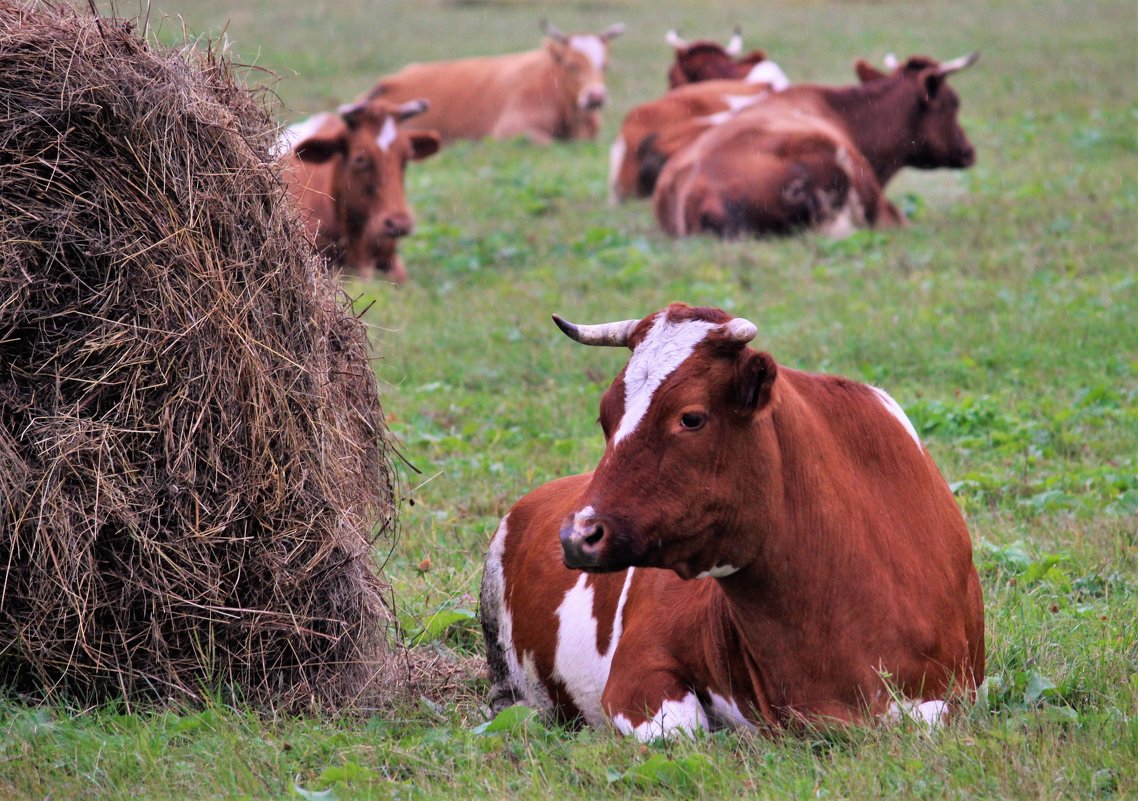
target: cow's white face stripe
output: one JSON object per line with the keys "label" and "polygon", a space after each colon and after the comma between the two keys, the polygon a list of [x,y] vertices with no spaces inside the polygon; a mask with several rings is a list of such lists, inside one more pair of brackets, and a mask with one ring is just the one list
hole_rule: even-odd
{"label": "cow's white face stripe", "polygon": [[776,62],[765,60],[754,66],[744,80],[748,83],[762,83],[769,84],[776,91],[781,92],[791,85],[789,79]]}
{"label": "cow's white face stripe", "polygon": [[377,138],[377,144],[382,151],[386,153],[394,142],[398,134],[395,121],[393,117],[389,115],[386,118],[383,126]]}
{"label": "cow's white face stripe", "polygon": [[603,725],[605,718],[601,703],[601,696],[610,673],[612,660],[622,633],[623,623],[623,611],[628,595],[635,569],[629,568],[615,612],[608,646],[604,654],[597,651],[597,637],[598,623],[593,614],[594,589],[587,585],[588,574],[582,573],[575,586],[568,591],[557,611],[559,626],[552,678],[562,683],[587,722],[592,725]]}
{"label": "cow's white face stripe", "polygon": [[689,693],[679,700],[665,700],[652,718],[634,726],[626,716],[619,714],[614,717],[612,723],[617,730],[626,735],[633,734],[639,742],[648,742],[655,739],[669,737],[676,734],[681,734],[691,737],[700,729],[709,729],[708,717],[697,697],[694,693]]}
{"label": "cow's white face stripe", "polygon": [[910,420],[897,402],[885,391],[876,387],[871,387],[883,404],[888,412],[903,425],[905,429],[916,443],[920,449],[922,445],[920,438]]}
{"label": "cow's white face stripe", "polygon": [[603,71],[605,67],[606,55],[606,45],[597,35],[574,35],[569,37],[569,46],[586,56],[597,70]]}
{"label": "cow's white face stripe", "polygon": [[626,368],[624,379],[625,403],[624,415],[613,437],[613,446],[617,445],[634,431],[648,411],[653,395],[664,380],[689,357],[699,343],[703,341],[709,331],[718,328],[719,324],[698,320],[688,320],[677,323],[668,322],[666,314],[659,314],[644,340],[637,346]]}

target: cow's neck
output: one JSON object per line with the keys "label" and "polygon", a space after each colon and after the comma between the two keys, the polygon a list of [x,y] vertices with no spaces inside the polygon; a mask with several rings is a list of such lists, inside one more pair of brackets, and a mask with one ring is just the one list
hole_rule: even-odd
{"label": "cow's neck", "polygon": [[858,149],[873,168],[879,183],[882,187],[903,167],[912,144],[912,101],[905,102],[900,96],[906,94],[906,88],[899,79],[886,79],[848,87],[821,87],[821,94],[824,101],[841,121]]}
{"label": "cow's neck", "polygon": [[858,635],[843,628],[844,609],[834,607],[835,587],[842,587],[845,598],[851,597],[851,586],[864,581],[866,570],[838,540],[850,520],[843,516],[849,512],[832,501],[832,483],[842,481],[840,464],[824,465],[817,443],[818,421],[787,391],[785,375],[778,409],[756,425],[757,455],[747,470],[752,475],[747,511],[724,536],[749,538],[761,544],[754,562],[728,577],[717,579],[724,598],[723,613],[743,653],[756,709],[770,722],[788,726],[799,714],[844,719],[855,718],[860,700],[851,697],[846,704],[833,702],[844,692],[834,681],[829,665],[860,661],[862,644],[850,641]]}

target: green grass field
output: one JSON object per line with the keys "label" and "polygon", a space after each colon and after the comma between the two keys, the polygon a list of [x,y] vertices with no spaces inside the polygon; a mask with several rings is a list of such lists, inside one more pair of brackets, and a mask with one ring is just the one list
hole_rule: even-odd
{"label": "green grass field", "polygon": [[[596,29],[624,20],[629,32],[614,43],[604,130],[600,140],[541,149],[520,141],[458,145],[409,169],[408,191],[420,224],[402,250],[412,281],[402,288],[348,281],[346,288],[373,326],[385,409],[409,461],[400,539],[385,564],[405,623],[454,675],[444,698],[407,705],[395,719],[270,719],[222,706],[127,715],[116,709],[36,708],[0,701],[0,798],[699,798],[1138,798],[1138,58],[1138,20],[1132,0],[963,0],[959,2],[575,2],[571,3],[318,0],[286,5],[268,0],[155,0],[150,23],[165,42],[188,32],[229,38],[231,55],[276,72],[284,122],[350,99],[406,61],[512,51],[535,46],[543,14],[565,30]],[[838,373],[883,386],[905,407],[954,489],[972,532],[987,605],[989,680],[971,713],[934,735],[907,725],[777,741],[730,732],[646,747],[601,730],[571,732],[532,721],[504,721],[481,733],[483,678],[467,669],[483,651],[474,606],[484,550],[498,518],[520,495],[548,479],[592,468],[602,451],[597,401],[626,358],[622,352],[578,347],[554,329],[552,311],[583,323],[642,316],[674,300],[722,307],[759,325],[757,345],[792,367]],[[809,236],[777,241],[672,241],[657,233],[648,205],[604,206],[608,146],[626,109],[661,92],[670,51],[662,39],[667,28],[725,39],[735,22],[797,81],[851,83],[853,59],[922,53],[948,59],[979,48],[980,63],[952,79],[979,162],[969,172],[903,173],[888,192],[914,219],[908,230],[860,233],[840,242]]]}

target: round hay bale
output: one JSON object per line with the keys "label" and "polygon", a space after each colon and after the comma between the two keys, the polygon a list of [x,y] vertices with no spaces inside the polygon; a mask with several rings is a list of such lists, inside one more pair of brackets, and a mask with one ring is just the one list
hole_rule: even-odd
{"label": "round hay bale", "polygon": [[164,51],[136,36],[129,21],[83,15],[65,6],[0,0],[0,461],[0,683],[21,692],[88,700],[195,699],[217,694],[276,709],[339,709],[362,698],[381,703],[400,682],[388,640],[388,589],[377,574],[375,540],[391,536],[395,522],[392,459],[362,325],[351,314],[286,203],[284,187],[268,155],[275,128],[265,107],[235,80],[230,64],[215,52]]}

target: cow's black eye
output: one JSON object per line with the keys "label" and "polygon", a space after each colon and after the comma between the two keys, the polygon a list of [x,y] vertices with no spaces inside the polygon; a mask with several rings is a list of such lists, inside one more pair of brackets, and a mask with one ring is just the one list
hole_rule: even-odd
{"label": "cow's black eye", "polygon": [[707,420],[707,415],[700,412],[686,412],[681,415],[680,423],[683,428],[689,430],[696,430],[704,426]]}

